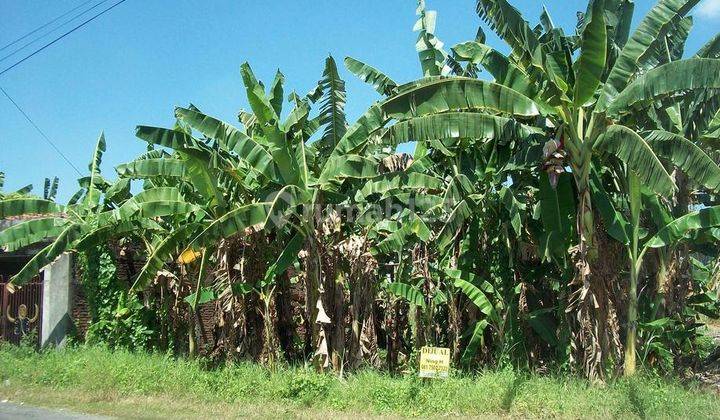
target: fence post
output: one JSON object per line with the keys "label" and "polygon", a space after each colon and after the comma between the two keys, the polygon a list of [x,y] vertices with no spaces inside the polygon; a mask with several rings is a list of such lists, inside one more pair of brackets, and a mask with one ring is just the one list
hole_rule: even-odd
{"label": "fence post", "polygon": [[72,270],[72,259],[70,254],[66,253],[44,268],[44,273],[42,303],[42,322],[40,347],[53,346],[64,346],[67,336],[72,328],[72,320],[71,316],[72,306],[71,284]]}

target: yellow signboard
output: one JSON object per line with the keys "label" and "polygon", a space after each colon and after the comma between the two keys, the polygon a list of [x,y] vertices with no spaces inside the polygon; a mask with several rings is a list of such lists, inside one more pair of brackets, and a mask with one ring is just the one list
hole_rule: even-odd
{"label": "yellow signboard", "polygon": [[449,373],[450,361],[450,348],[428,347],[421,347],[419,377],[426,378],[447,378]]}

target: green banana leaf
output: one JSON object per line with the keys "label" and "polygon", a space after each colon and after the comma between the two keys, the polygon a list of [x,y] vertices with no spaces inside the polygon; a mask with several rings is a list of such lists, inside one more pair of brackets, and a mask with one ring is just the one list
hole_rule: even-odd
{"label": "green banana leaf", "polygon": [[71,251],[75,242],[81,235],[81,227],[76,224],[69,224],[55,239],[52,243],[48,245],[32,257],[30,261],[24,265],[22,269],[10,279],[9,288],[24,285],[38,275],[41,269],[52,262],[63,253]]}
{"label": "green banana leaf", "polygon": [[60,218],[45,218],[39,219],[28,220],[12,226],[0,231],[0,247],[6,252],[14,252],[22,248],[48,239],[57,237],[65,230],[70,222],[69,220]]}
{"label": "green banana leaf", "polygon": [[101,133],[96,144],[92,159],[88,167],[90,174],[89,183],[87,187],[87,192],[84,198],[85,205],[91,209],[96,208],[99,204],[102,193],[101,188],[105,183],[100,173],[100,166],[102,162],[102,158],[103,154],[106,150],[106,143],[104,133]]}
{"label": "green banana leaf", "polygon": [[720,206],[714,206],[705,208],[689,213],[674,220],[661,229],[658,233],[645,243],[645,248],[658,248],[673,245],[680,241],[690,233],[697,230],[718,227],[720,226]]}
{"label": "green banana leaf", "polygon": [[61,213],[65,210],[64,206],[57,204],[54,201],[31,198],[18,198],[16,199],[8,199],[0,201],[0,219],[16,216],[38,214],[54,214]]}
{"label": "green banana leaf", "polygon": [[657,130],[645,134],[645,138],[657,155],[670,161],[690,178],[700,185],[710,190],[715,191],[720,190],[720,166],[701,149],[693,143],[682,136],[673,133]]}
{"label": "green banana leaf", "polygon": [[475,112],[448,112],[439,114],[429,115],[404,120],[392,125],[383,137],[387,144],[392,145],[413,141],[421,142],[433,140],[441,140],[454,138],[471,139],[481,141],[499,139],[505,142],[524,139],[539,130],[520,123],[513,119]]}
{"label": "green banana leaf", "polygon": [[608,115],[618,115],[624,112],[630,112],[631,108],[651,103],[666,96],[679,92],[707,89],[720,89],[720,59],[693,58],[668,63],[653,69],[638,77],[614,99],[608,108]]}
{"label": "green banana leaf", "polygon": [[394,92],[398,85],[398,84],[389,77],[373,67],[351,57],[346,57],[344,60],[345,67],[352,73],[363,81],[369,84],[380,94],[388,96]]}
{"label": "green banana leaf", "polygon": [[638,134],[630,128],[619,125],[612,125],[606,131],[597,141],[594,146],[595,150],[605,152],[616,156],[620,159],[636,174],[643,185],[664,196],[669,196],[675,191],[676,187],[674,182],[648,143]]}
{"label": "green banana leaf", "polygon": [[596,110],[603,112],[609,104],[614,103],[613,99],[623,90],[642,67],[642,60],[658,47],[658,42],[663,39],[668,28],[690,11],[700,0],[660,0],[641,21],[623,48],[608,76],[599,101]]}
{"label": "green banana leaf", "polygon": [[423,295],[421,291],[416,287],[409,284],[398,282],[393,282],[385,286],[385,289],[389,292],[408,301],[410,304],[424,308],[426,307],[425,300]]}
{"label": "green banana leaf", "polygon": [[591,0],[589,11],[585,16],[585,26],[582,33],[581,50],[579,57],[574,65],[575,76],[574,95],[573,99],[576,107],[582,106],[592,99],[600,83],[606,67],[607,43],[607,35],[604,14],[604,0]]}
{"label": "green banana leaf", "polygon": [[139,179],[143,179],[157,177],[172,177],[181,178],[186,176],[187,172],[187,168],[184,162],[180,159],[166,158],[159,158],[157,159],[148,159],[136,160],[125,164],[117,165],[116,170],[118,176],[126,178]]}

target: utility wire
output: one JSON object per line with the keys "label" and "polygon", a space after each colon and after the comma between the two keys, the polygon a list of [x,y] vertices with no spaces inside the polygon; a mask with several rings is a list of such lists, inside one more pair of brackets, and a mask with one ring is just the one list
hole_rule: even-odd
{"label": "utility wire", "polygon": [[54,44],[70,34],[84,26],[127,0],[120,0],[109,7],[94,15],[68,31],[53,40],[17,62],[1,71],[0,72],[0,76],[4,74],[40,52]]}
{"label": "utility wire", "polygon": [[5,90],[5,89],[0,86],[0,90],[4,95],[18,110],[25,118],[36,130],[48,143],[78,174],[81,178],[83,175],[80,171],[62,152],[55,144],[38,126],[29,116],[15,101]]}
{"label": "utility wire", "polygon": [[79,18],[83,15],[109,1],[110,0],[104,0],[100,2],[87,9],[82,11],[69,19],[62,23],[58,26],[48,31],[43,33],[27,42],[10,52],[6,55],[0,58],[0,62],[4,61],[10,57],[25,49],[26,47],[35,43],[39,40],[57,31],[69,23]]}
{"label": "utility wire", "polygon": [[2,47],[0,47],[0,51],[3,51],[13,45],[25,39],[35,33],[50,25],[66,16],[93,1],[95,0],[88,0],[83,3],[68,11],[63,14],[40,26],[28,33],[6,45]]}

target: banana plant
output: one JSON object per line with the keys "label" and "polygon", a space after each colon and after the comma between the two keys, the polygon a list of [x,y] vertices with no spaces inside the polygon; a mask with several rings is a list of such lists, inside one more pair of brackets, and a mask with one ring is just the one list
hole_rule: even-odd
{"label": "banana plant", "polygon": [[[477,0],[477,12],[512,49],[511,57],[506,57],[486,47],[463,47],[453,51],[461,59],[482,65],[498,80],[515,86],[532,98],[556,132],[554,151],[562,149],[561,156],[571,169],[577,192],[577,267],[574,282],[579,287],[574,296],[574,305],[580,313],[592,314],[588,303],[594,299],[590,281],[590,262],[598,252],[593,245],[593,213],[591,179],[595,157],[600,149],[595,143],[615,124],[622,121],[624,115],[638,112],[652,104],[681,92],[697,92],[715,88],[719,82],[717,75],[718,60],[694,57],[665,64],[659,57],[664,57],[666,34],[684,23],[683,19],[698,1],[661,0],[639,24],[635,31],[630,35],[633,3],[625,0],[591,0],[578,26],[578,36],[565,36],[561,29],[553,27],[548,15],[536,29],[531,28],[518,11],[505,0]],[[625,144],[623,148],[643,183],[658,193],[668,196],[674,192],[675,184],[665,184],[661,173],[643,168],[647,161],[638,159],[639,148]],[[597,376],[600,371],[598,363],[585,364],[587,376]],[[518,74],[530,82],[528,87],[523,87]],[[582,345],[594,345],[592,340]]]}
{"label": "banana plant", "polygon": [[650,249],[673,246],[682,241],[688,240],[691,233],[698,231],[720,227],[720,206],[709,207],[694,211],[671,221],[643,244],[639,246],[640,236],[641,187],[635,175],[630,174],[628,178],[632,231],[630,236],[631,242],[629,250],[630,260],[630,271],[631,281],[630,288],[627,339],[625,358],[625,374],[630,375],[634,374],[636,359],[637,309],[637,281],[641,271],[644,257]]}
{"label": "banana plant", "polygon": [[[248,228],[273,230],[280,236],[285,236],[288,227],[303,239],[290,241],[294,248],[285,253],[296,255],[305,247],[316,268],[308,277],[308,318],[312,324],[316,324],[318,309],[324,302],[317,234],[317,209],[342,200],[342,184],[347,179],[359,179],[376,175],[378,163],[372,159],[353,154],[327,157],[345,131],[344,108],[345,100],[344,83],[339,77],[334,60],[329,56],[319,87],[306,96],[290,95],[293,107],[284,122],[280,117],[284,100],[282,73],[278,72],[267,93],[247,63],[240,68],[252,113],[241,111],[240,116],[244,130],[203,113],[195,107],[175,108],[176,117],[187,130],[139,126],[137,135],[149,143],[173,149],[172,158],[140,159],[118,167],[120,176],[139,178],[158,178],[178,177],[199,192],[199,200],[209,208],[209,216],[193,224],[177,226],[152,252],[134,287],[137,291],[147,286],[171,255],[186,249],[205,248]],[[227,187],[219,183],[224,180],[235,185],[244,192],[227,200]],[[281,259],[282,264],[274,266],[273,273],[282,273],[293,260],[287,257]],[[310,118],[311,104],[321,99],[319,116]],[[326,127],[318,142],[308,143],[309,137],[321,127]],[[320,333],[319,326],[314,328],[314,341]],[[194,138],[192,132],[200,134],[202,138]],[[322,171],[333,175],[321,176]]]}
{"label": "banana plant", "polygon": [[[417,144],[411,165],[369,179],[354,196],[358,205],[371,207],[390,203],[405,210],[386,215],[374,226],[377,236],[373,252],[391,257],[398,252],[409,252],[422,243],[438,251],[437,258],[456,253],[456,247],[465,240],[466,227],[478,223],[484,217],[481,210],[500,189],[504,198],[493,201],[510,212],[513,228],[519,236],[523,234],[521,210],[526,207],[515,199],[509,189],[502,186],[512,171],[518,171],[512,176],[516,187],[521,178],[518,169],[529,172],[535,163],[520,160],[520,149],[538,145],[536,139],[544,137],[544,130],[533,126],[540,112],[536,103],[513,86],[506,87],[498,83],[481,81],[467,76],[474,73],[459,66],[460,56],[453,58],[442,50],[442,44],[433,33],[430,39],[422,28],[434,27],[435,12],[424,11],[424,4],[420,1],[419,16],[415,29],[419,31],[418,50],[425,78],[401,85],[375,68],[350,57],[345,58],[346,67],[362,80],[369,83],[386,98],[371,107],[347,133],[334,153],[351,150],[366,154],[377,153],[379,148],[394,149],[398,144],[412,141]],[[402,297],[423,310],[432,312],[434,293],[421,293],[428,287],[408,282],[389,285],[389,291]],[[451,281],[437,283],[450,298],[459,291]],[[471,348],[477,349],[482,335],[479,329],[473,336]],[[427,98],[418,106],[413,101],[415,97]],[[421,296],[426,303],[420,306],[414,297]],[[511,163],[509,159],[515,152],[519,158]],[[508,100],[515,101],[514,106],[505,106]],[[440,274],[433,282],[446,275]]]}
{"label": "banana plant", "polygon": [[66,252],[80,251],[117,235],[140,229],[153,229],[153,224],[147,221],[157,217],[173,216],[194,217],[203,217],[204,210],[185,201],[177,191],[169,189],[148,190],[134,197],[129,197],[129,183],[121,181],[110,184],[101,175],[100,166],[106,147],[105,137],[101,133],[88,167],[90,175],[79,180],[80,190],[72,197],[67,205],[62,205],[50,200],[29,197],[7,198],[0,201],[0,219],[18,216],[32,216],[0,232],[0,245],[8,253],[35,244],[44,245],[19,272],[11,278],[6,287],[11,290],[28,282],[45,266],[53,262],[57,257]]}
{"label": "banana plant", "polygon": [[[483,66],[496,80],[488,82],[459,77],[431,78],[400,86],[374,68],[352,59],[346,60],[349,68],[383,92],[392,94],[388,99],[373,106],[347,133],[335,149],[339,153],[366,149],[372,137],[387,132],[392,140],[387,145],[398,144],[393,141],[423,140],[427,137],[472,137],[484,123],[485,132],[501,133],[506,124],[497,124],[502,115],[529,123],[541,122],[536,129],[554,132],[554,139],[548,140],[549,157],[558,161],[545,162],[548,173],[570,167],[577,194],[577,262],[572,303],[581,316],[591,320],[593,295],[590,280],[590,262],[598,251],[593,245],[594,230],[591,179],[593,165],[605,150],[614,152],[638,172],[641,181],[657,193],[669,196],[675,189],[674,184],[666,184],[662,173],[645,167],[648,157],[642,157],[644,149],[632,141],[618,148],[606,150],[596,144],[609,128],[622,121],[626,114],[640,112],[649,105],[682,92],[706,92],[718,86],[718,59],[696,58],[666,63],[659,59],[666,34],[684,18],[698,1],[663,0],[651,10],[631,36],[630,29],[633,5],[628,1],[591,1],[578,27],[578,36],[566,36],[560,28],[554,27],[548,13],[544,12],[543,25],[533,29],[507,1],[479,0],[476,11],[510,46],[513,52],[509,58],[475,40],[452,48],[454,62],[468,62],[465,74],[471,74],[471,66]],[[404,114],[401,105],[406,93],[423,96],[426,100],[411,109],[412,115]],[[481,102],[472,90],[481,85],[504,99],[491,104],[492,94],[485,93]],[[601,360],[585,364],[587,376],[599,376]],[[455,84],[463,86],[444,92],[436,97],[434,92]],[[592,337],[580,346],[595,346]],[[384,127],[391,120],[397,121],[393,127]],[[468,99],[461,101],[453,99],[463,96]],[[590,330],[584,337],[594,336]],[[558,223],[564,229],[568,223]]]}

